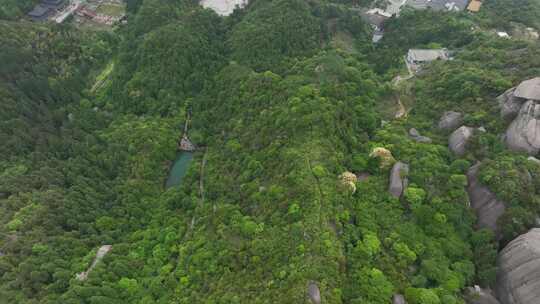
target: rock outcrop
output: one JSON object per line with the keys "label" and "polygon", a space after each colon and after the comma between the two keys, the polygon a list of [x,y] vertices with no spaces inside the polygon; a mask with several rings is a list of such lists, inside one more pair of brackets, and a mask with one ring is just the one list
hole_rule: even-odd
{"label": "rock outcrop", "polygon": [[497,220],[504,212],[506,208],[504,202],[498,199],[494,193],[487,187],[481,184],[478,177],[479,170],[481,164],[479,163],[470,168],[467,173],[468,183],[467,190],[471,204],[471,206],[474,210],[478,219],[477,224],[478,228],[486,228],[492,231],[499,236],[499,230],[497,226]]}
{"label": "rock outcrop", "polygon": [[461,113],[453,111],[446,111],[448,112],[444,112],[438,124],[438,128],[442,130],[454,130],[460,126],[463,122],[463,116]]}
{"label": "rock outcrop", "polygon": [[516,151],[525,152],[531,155],[536,155],[540,150],[540,77],[536,77],[522,82],[515,88],[511,88],[497,98],[501,111],[501,117],[506,120],[511,122],[504,136],[504,140],[509,149]]}
{"label": "rock outcrop", "polygon": [[407,187],[408,183],[407,175],[409,171],[409,165],[401,162],[396,162],[393,167],[390,174],[389,191],[392,196],[399,198],[402,194],[405,188]]}
{"label": "rock outcrop", "polygon": [[430,143],[432,142],[431,138],[424,136],[421,135],[415,128],[411,128],[409,131],[409,136],[416,141],[420,143]]}
{"label": "rock outcrop", "polygon": [[540,159],[538,159],[534,157],[531,156],[527,158],[528,160],[529,161],[530,161],[539,165],[540,165]]}
{"label": "rock outcrop", "polygon": [[483,289],[478,286],[473,287],[475,288],[471,287],[467,288],[466,299],[467,304],[500,304],[498,300],[494,297],[491,291]]}
{"label": "rock outcrop", "polygon": [[515,151],[521,151],[529,153],[531,155],[536,155],[540,150],[540,104],[532,100],[527,100],[522,106],[517,116],[510,125],[507,130],[505,136],[505,142],[509,148]]}
{"label": "rock outcrop", "polygon": [[511,241],[499,254],[497,262],[498,266],[496,290],[497,296],[501,304],[536,304],[540,303],[540,228],[535,228]]}
{"label": "rock outcrop", "polygon": [[399,294],[394,294],[392,300],[392,304],[407,304],[403,295]]}
{"label": "rock outcrop", "polygon": [[321,302],[321,296],[320,291],[316,283],[312,282],[310,282],[308,286],[308,290],[307,293],[310,300],[312,304],[320,304]]}
{"label": "rock outcrop", "polygon": [[540,77],[537,77],[527,80],[524,81],[519,84],[515,90],[514,95],[516,97],[528,100],[540,100]]}
{"label": "rock outcrop", "polygon": [[498,103],[501,109],[501,116],[504,120],[511,121],[516,117],[523,103],[523,100],[514,96],[515,88],[511,88],[497,98]]}
{"label": "rock outcrop", "polygon": [[474,128],[469,127],[465,126],[462,126],[456,130],[450,135],[449,139],[449,143],[448,147],[455,155],[461,156],[465,154],[466,150],[466,146],[467,144],[474,134]]}

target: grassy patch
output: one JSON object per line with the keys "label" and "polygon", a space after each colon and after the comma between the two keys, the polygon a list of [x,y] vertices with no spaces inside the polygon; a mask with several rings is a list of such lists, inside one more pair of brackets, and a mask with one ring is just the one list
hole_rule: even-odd
{"label": "grassy patch", "polygon": [[115,4],[104,4],[99,6],[96,10],[97,13],[100,14],[111,16],[116,17],[114,16],[119,16],[125,13],[125,5]]}
{"label": "grassy patch", "polygon": [[108,79],[109,75],[110,75],[114,68],[114,62],[111,61],[107,66],[96,78],[96,80],[90,92],[94,92],[98,89],[102,87]]}

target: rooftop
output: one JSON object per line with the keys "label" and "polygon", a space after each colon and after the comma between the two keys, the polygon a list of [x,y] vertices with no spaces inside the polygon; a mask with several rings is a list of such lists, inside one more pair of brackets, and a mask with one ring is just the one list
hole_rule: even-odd
{"label": "rooftop", "polygon": [[428,7],[434,10],[459,11],[464,10],[469,2],[469,0],[407,0],[405,4],[415,9],[427,9]]}
{"label": "rooftop", "polygon": [[477,12],[479,11],[482,4],[482,2],[477,0],[472,0],[469,4],[467,8],[470,12]]}
{"label": "rooftop", "polygon": [[383,24],[389,17],[386,16],[378,13],[379,12],[373,12],[367,11],[369,12],[363,13],[361,14],[361,18],[367,23],[379,29],[381,29],[383,25]]}
{"label": "rooftop", "polygon": [[205,8],[209,8],[215,11],[219,15],[223,16],[227,16],[231,14],[237,6],[241,8],[248,4],[248,0],[201,0],[199,3]]}
{"label": "rooftop", "polygon": [[58,5],[63,3],[65,1],[63,0],[42,0],[42,3],[45,4]]}
{"label": "rooftop", "polygon": [[43,6],[39,4],[33,8],[33,10],[28,13],[28,16],[37,18],[45,16],[49,11],[49,8]]}
{"label": "rooftop", "polygon": [[57,9],[63,5],[65,1],[66,0],[42,0],[41,5],[47,7],[55,9]]}
{"label": "rooftop", "polygon": [[428,1],[426,0],[407,0],[406,3],[406,5],[411,7],[415,9],[426,9],[428,6]]}
{"label": "rooftop", "polygon": [[524,81],[519,84],[514,92],[514,96],[521,98],[533,100],[540,100],[540,77],[535,78]]}

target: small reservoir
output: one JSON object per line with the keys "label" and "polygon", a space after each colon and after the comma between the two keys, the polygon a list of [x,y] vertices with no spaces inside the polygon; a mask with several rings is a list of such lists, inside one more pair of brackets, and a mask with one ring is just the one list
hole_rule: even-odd
{"label": "small reservoir", "polygon": [[170,170],[168,178],[166,182],[166,188],[178,186],[181,184],[183,178],[186,174],[190,164],[193,158],[193,152],[182,151],[178,152],[175,160]]}

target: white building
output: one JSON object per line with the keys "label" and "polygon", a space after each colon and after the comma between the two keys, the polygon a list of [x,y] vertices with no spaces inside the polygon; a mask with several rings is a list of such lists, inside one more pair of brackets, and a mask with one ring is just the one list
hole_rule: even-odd
{"label": "white building", "polygon": [[219,15],[224,16],[228,16],[233,12],[236,7],[242,8],[248,4],[248,0],[201,0],[200,3],[204,8],[208,8],[213,10]]}

